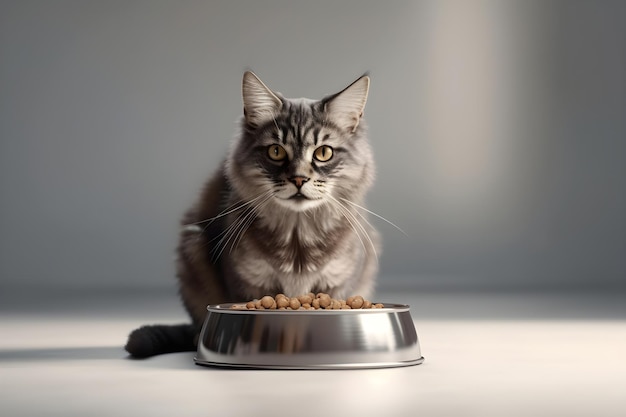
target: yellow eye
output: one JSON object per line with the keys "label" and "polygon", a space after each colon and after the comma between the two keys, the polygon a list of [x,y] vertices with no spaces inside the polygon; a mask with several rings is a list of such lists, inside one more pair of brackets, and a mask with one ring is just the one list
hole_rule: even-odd
{"label": "yellow eye", "polygon": [[332,158],[333,154],[333,149],[329,146],[324,145],[318,148],[314,151],[314,158],[318,160],[319,161],[324,162],[328,161]]}
{"label": "yellow eye", "polygon": [[286,150],[281,146],[279,145],[270,145],[268,148],[268,157],[271,159],[275,161],[279,161],[284,160],[287,156]]}

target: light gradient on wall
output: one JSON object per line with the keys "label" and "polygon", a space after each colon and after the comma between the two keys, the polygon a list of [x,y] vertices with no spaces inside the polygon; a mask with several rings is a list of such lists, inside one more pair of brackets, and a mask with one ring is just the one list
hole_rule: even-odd
{"label": "light gradient on wall", "polygon": [[241,111],[240,83],[243,70],[253,68],[269,86],[289,96],[317,98],[338,90],[369,69],[372,83],[366,114],[378,167],[377,183],[368,199],[370,208],[402,227],[409,237],[373,218],[384,236],[380,288],[405,287],[416,289],[626,288],[626,55],[626,3],[617,1],[358,1],[210,1],[49,2],[28,0],[0,3],[0,277],[2,286],[143,287],[174,286],[174,253],[179,219],[207,176],[224,157]]}

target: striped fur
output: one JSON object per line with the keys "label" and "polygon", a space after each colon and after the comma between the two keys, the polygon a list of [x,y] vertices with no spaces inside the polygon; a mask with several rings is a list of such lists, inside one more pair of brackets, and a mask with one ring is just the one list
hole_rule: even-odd
{"label": "striped fur", "polygon": [[[207,304],[247,300],[281,292],[291,296],[305,293],[322,291],[338,297],[360,294],[366,297],[372,294],[377,268],[378,234],[366,220],[362,201],[374,178],[374,163],[362,116],[369,87],[369,77],[363,76],[341,92],[320,100],[288,99],[266,87],[252,72],[246,72],[243,81],[244,115],[239,133],[224,163],[208,182],[196,203],[184,216],[178,253],[177,272],[181,297],[197,329],[204,319]],[[272,160],[271,150],[284,159]],[[316,155],[328,156],[332,152],[330,159],[321,161]],[[154,348],[154,354],[172,349]]]}

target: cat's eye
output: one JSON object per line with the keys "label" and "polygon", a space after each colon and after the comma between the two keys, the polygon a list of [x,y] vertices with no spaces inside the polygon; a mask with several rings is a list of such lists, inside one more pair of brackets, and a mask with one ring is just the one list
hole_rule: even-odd
{"label": "cat's eye", "polygon": [[319,161],[324,162],[328,161],[332,158],[333,154],[333,149],[329,146],[324,145],[318,148],[314,151],[314,158],[318,160]]}
{"label": "cat's eye", "polygon": [[268,148],[268,157],[273,160],[276,161],[280,161],[284,160],[287,156],[286,150],[281,146],[279,145],[270,145]]}

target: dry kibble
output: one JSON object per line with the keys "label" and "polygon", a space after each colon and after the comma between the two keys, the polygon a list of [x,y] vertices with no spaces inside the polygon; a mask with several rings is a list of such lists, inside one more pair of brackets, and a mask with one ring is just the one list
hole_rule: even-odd
{"label": "dry kibble", "polygon": [[273,297],[269,296],[265,296],[260,300],[261,302],[261,304],[264,308],[269,309],[270,309],[273,304],[275,309],[275,301]]}
{"label": "dry kibble", "polygon": [[289,306],[290,304],[290,299],[283,295],[282,297],[278,297],[277,295],[276,300],[277,308],[285,308]]}
{"label": "dry kibble", "polygon": [[355,296],[352,301],[351,306],[354,309],[358,309],[362,308],[363,304],[364,304],[364,300],[362,296]]}
{"label": "dry kibble", "polygon": [[322,294],[319,298],[319,303],[321,308],[326,308],[331,305],[331,301],[332,301],[331,297],[327,294]]}
{"label": "dry kibble", "polygon": [[294,297],[288,297],[284,294],[280,293],[274,297],[267,295],[259,299],[255,299],[244,304],[233,304],[231,308],[236,309],[261,310],[293,310],[346,309],[361,309],[384,308],[384,305],[380,303],[375,304],[359,295],[348,297],[347,300],[333,298],[328,294],[320,292],[316,294],[310,293]]}
{"label": "dry kibble", "polygon": [[299,299],[294,297],[290,299],[290,307],[294,310],[296,310],[300,308],[301,306]]}
{"label": "dry kibble", "polygon": [[306,304],[310,304],[312,302],[313,298],[311,297],[307,294],[308,295],[304,295],[297,297],[298,299],[302,305]]}

